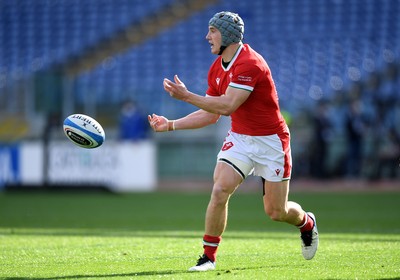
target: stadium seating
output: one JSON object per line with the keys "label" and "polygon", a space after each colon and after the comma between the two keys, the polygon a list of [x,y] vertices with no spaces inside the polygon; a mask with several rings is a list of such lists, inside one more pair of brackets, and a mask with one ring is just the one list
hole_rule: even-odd
{"label": "stadium seating", "polygon": [[[325,1],[321,4],[311,0],[298,1],[284,0],[268,1],[258,0],[246,2],[224,0],[213,5],[143,43],[106,59],[95,68],[76,77],[74,84],[75,100],[83,104],[88,93],[94,95],[99,105],[120,104],[121,100],[130,97],[135,99],[147,110],[177,116],[188,112],[194,109],[189,105],[176,102],[162,95],[162,79],[178,73],[192,91],[203,93],[207,87],[206,76],[210,64],[215,57],[209,53],[206,37],[208,19],[217,11],[230,10],[240,13],[246,23],[245,38],[255,49],[265,56],[271,67],[279,92],[282,104],[287,110],[294,112],[312,106],[319,99],[332,97],[333,93],[346,89],[354,82],[362,81],[375,71],[383,71],[387,64],[399,60],[400,46],[400,0],[389,0]],[[104,39],[175,1],[169,0],[120,0],[110,1],[102,0],[36,1],[17,0],[0,2],[0,66],[9,73],[19,72],[28,75],[64,62]]]}
{"label": "stadium seating", "polygon": [[[123,54],[113,57],[113,69],[102,66],[97,67],[92,73],[77,79],[77,84],[84,83],[99,94],[101,101],[106,95],[115,101],[127,97],[133,97],[149,110],[174,116],[183,114],[193,109],[188,105],[172,101],[168,98],[163,98],[161,84],[164,77],[172,77],[177,72],[193,91],[203,93],[207,87],[205,79],[209,65],[214,58],[208,51],[208,44],[204,38],[207,31],[207,21],[215,11],[230,10],[239,12],[246,22],[245,40],[266,57],[272,70],[280,95],[282,104],[287,110],[295,112],[314,105],[317,100],[331,98],[335,92],[345,90],[353,83],[367,79],[370,74],[376,71],[383,71],[387,64],[398,61],[400,41],[400,21],[396,18],[400,11],[400,2],[387,0],[381,1],[329,1],[316,5],[314,1],[266,1],[259,0],[248,3],[226,1],[195,14],[187,20]],[[82,88],[81,96],[86,91]]]}
{"label": "stadium seating", "polygon": [[137,22],[165,5],[169,4],[173,0],[149,0],[145,1],[135,0],[77,0],[59,1],[37,0],[33,1],[21,0],[13,1],[0,1],[0,40],[1,44],[0,65],[7,68],[9,72],[19,70],[26,74],[43,69],[57,63],[63,63],[72,56],[78,54],[83,50],[94,45],[105,38],[133,23]]}
{"label": "stadium seating", "polygon": [[[367,151],[376,149],[373,133],[382,135],[400,123],[400,80],[398,67],[400,60],[400,0],[333,0],[325,1],[303,0],[264,0],[242,1],[221,0],[204,9],[193,13],[189,18],[165,29],[156,35],[120,53],[111,54],[89,71],[82,71],[72,79],[65,92],[55,92],[60,96],[72,93],[76,108],[104,112],[104,116],[98,116],[103,124],[116,126],[117,113],[123,100],[132,97],[145,112],[162,114],[175,119],[194,110],[193,106],[170,98],[163,90],[162,81],[164,77],[171,78],[177,73],[191,91],[203,94],[207,88],[207,72],[215,56],[210,53],[208,43],[205,39],[208,20],[217,11],[228,10],[239,13],[245,21],[245,41],[265,57],[269,64],[279,93],[281,106],[292,119],[301,122],[293,127],[292,132],[297,140],[293,142],[292,149],[297,168],[297,176],[309,175],[308,162],[312,125],[309,119],[304,121],[320,100],[332,100],[336,102],[332,120],[336,128],[328,159],[333,171],[343,166],[343,157],[346,152],[344,120],[347,98],[353,95],[347,94],[356,84],[361,85],[366,112],[371,120],[380,115],[380,123],[371,123],[379,128],[379,133],[371,132],[365,148],[366,154],[376,162],[376,155]],[[30,119],[32,111],[42,105],[45,94],[38,93],[29,77],[61,67],[99,46],[105,40],[111,40],[122,31],[140,23],[165,7],[170,7],[183,0],[2,0],[0,4],[0,111],[11,116],[2,116],[0,123],[0,140],[23,140],[31,127],[36,136],[41,135],[42,124],[38,125]],[[204,152],[214,141],[219,132],[202,130],[199,134],[192,131],[190,135],[196,142],[180,138],[182,134],[176,133],[173,140],[166,137],[159,147],[161,176],[190,176],[196,173],[206,174],[215,159],[213,154]],[[386,73],[394,64],[398,72],[392,77]],[[205,155],[194,167],[193,155]],[[371,80],[377,77],[378,82],[371,87]],[[47,104],[51,107],[53,98],[49,98]],[[13,109],[22,108],[21,113]],[[43,85],[46,79],[39,79]]]}

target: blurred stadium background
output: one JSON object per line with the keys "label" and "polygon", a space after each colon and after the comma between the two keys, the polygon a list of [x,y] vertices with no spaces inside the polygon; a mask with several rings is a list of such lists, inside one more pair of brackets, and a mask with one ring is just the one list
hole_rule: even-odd
{"label": "blurred stadium background", "polygon": [[[162,89],[162,79],[178,73],[191,91],[203,94],[207,86],[207,71],[214,58],[205,39],[209,17],[218,11],[227,10],[239,13],[245,21],[245,41],[262,54],[270,65],[280,97],[281,106],[291,127],[294,165],[293,181],[316,179],[345,179],[364,182],[392,182],[392,186],[399,187],[400,127],[400,0],[301,0],[256,0],[252,1],[204,0],[0,0],[0,189],[8,186],[81,185],[111,185],[122,190],[152,190],[184,185],[196,187],[196,182],[208,182],[212,177],[215,157],[230,121],[223,117],[217,125],[201,130],[149,135],[148,139],[132,142],[119,139],[119,120],[122,102],[133,99],[145,114],[158,113],[172,119],[180,117],[194,110],[193,106],[171,99]],[[67,115],[78,112],[93,116],[105,127],[107,140],[103,147],[92,151],[76,148],[63,136],[62,122]]]}

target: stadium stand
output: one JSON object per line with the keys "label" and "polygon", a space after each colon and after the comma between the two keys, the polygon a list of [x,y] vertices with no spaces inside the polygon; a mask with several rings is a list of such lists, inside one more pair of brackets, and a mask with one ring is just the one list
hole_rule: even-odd
{"label": "stadium stand", "polygon": [[[159,110],[152,100],[159,90],[162,77],[180,73],[194,91],[204,92],[206,86],[204,80],[210,62],[213,58],[207,51],[207,43],[204,39],[207,19],[217,10],[231,10],[239,12],[246,21],[245,40],[249,42],[267,58],[274,73],[283,104],[292,111],[321,98],[330,97],[332,93],[346,88],[352,83],[366,79],[372,72],[383,71],[387,64],[399,60],[400,23],[397,17],[400,12],[398,0],[368,1],[330,1],[316,5],[314,1],[256,1],[249,3],[223,1],[193,15],[188,19],[123,53],[117,53],[105,58],[93,70],[78,75],[75,82],[75,92],[78,102],[84,102],[85,91],[95,91],[98,103],[117,103],[128,96],[133,95],[152,111]],[[0,64],[3,72],[29,75],[34,72],[67,62],[77,56],[132,25],[140,22],[164,7],[173,4],[172,0],[131,1],[125,0],[110,1],[84,0],[54,1],[40,0],[30,1],[1,1],[1,41]],[[188,110],[185,105],[169,109],[174,104],[167,104],[162,110],[184,113]]]}
{"label": "stadium stand", "polygon": [[335,92],[346,90],[354,83],[365,81],[372,73],[385,71],[387,65],[399,60],[399,22],[397,18],[399,11],[399,1],[328,1],[323,5],[317,5],[312,1],[253,1],[247,4],[228,1],[224,1],[205,10],[194,14],[187,20],[136,47],[123,54],[113,56],[91,72],[77,78],[78,98],[85,92],[85,87],[95,90],[99,95],[99,101],[104,100],[105,95],[110,96],[113,103],[132,94],[151,111],[156,111],[167,114],[179,115],[191,110],[190,106],[162,100],[163,107],[152,99],[160,92],[162,79],[178,72],[194,92],[203,93],[206,87],[205,78],[209,65],[213,58],[207,51],[207,43],[204,39],[207,30],[205,22],[215,11],[226,9],[240,12],[246,23],[245,41],[249,42],[267,58],[275,77],[283,106],[288,110],[295,112],[313,105],[322,98],[332,98]]}
{"label": "stadium stand", "polygon": [[[13,103],[9,95],[15,92],[15,84],[39,73],[56,69],[66,72],[73,65],[78,66],[69,77],[69,91],[63,95],[73,94],[74,107],[84,107],[90,96],[96,107],[117,110],[124,99],[133,97],[147,112],[156,112],[174,118],[192,111],[192,106],[174,100],[163,94],[162,79],[178,74],[190,89],[201,94],[207,89],[206,78],[208,68],[215,57],[208,52],[209,47],[205,38],[208,20],[216,11],[229,10],[240,13],[245,22],[245,41],[249,43],[266,58],[273,73],[280,97],[282,108],[295,118],[312,110],[322,100],[333,102],[336,107],[332,120],[341,130],[346,109],[341,106],[350,98],[361,98],[371,119],[384,110],[383,122],[388,129],[400,121],[399,105],[400,93],[399,63],[400,53],[400,0],[359,0],[351,1],[333,0],[318,2],[311,0],[295,1],[291,0],[211,1],[207,7],[188,9],[186,17],[181,18],[171,12],[189,1],[159,0],[70,0],[64,1],[34,0],[0,1],[0,108],[5,111],[7,103],[11,108]],[[156,19],[157,15],[167,17],[170,13],[180,21],[167,24],[137,41],[133,40],[138,26],[148,25]],[[128,48],[124,45],[118,48],[111,42],[118,42],[122,33],[129,31],[134,44]],[[99,49],[100,57],[94,58],[89,68],[76,63]],[[111,117],[110,110],[101,110]]]}

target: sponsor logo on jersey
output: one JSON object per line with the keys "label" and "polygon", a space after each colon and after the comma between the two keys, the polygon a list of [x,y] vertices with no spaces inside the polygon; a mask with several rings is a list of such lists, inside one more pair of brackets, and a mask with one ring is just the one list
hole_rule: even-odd
{"label": "sponsor logo on jersey", "polygon": [[252,77],[243,76],[239,75],[238,78],[239,81],[247,82],[251,82],[252,81]]}

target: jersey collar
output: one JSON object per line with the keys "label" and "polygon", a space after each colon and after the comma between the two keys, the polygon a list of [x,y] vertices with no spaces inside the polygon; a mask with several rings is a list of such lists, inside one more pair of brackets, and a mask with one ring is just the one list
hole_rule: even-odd
{"label": "jersey collar", "polygon": [[222,56],[221,59],[221,66],[222,68],[225,72],[230,70],[230,69],[239,55],[241,51],[243,48],[243,44],[240,44],[233,57],[228,66],[225,68],[222,63]]}

